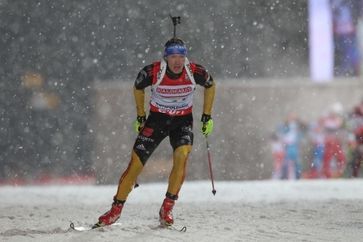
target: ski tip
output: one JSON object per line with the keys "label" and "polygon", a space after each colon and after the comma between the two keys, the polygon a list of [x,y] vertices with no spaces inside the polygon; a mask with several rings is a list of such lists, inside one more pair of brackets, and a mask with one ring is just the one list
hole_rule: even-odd
{"label": "ski tip", "polygon": [[185,226],[181,227],[183,228],[178,228],[172,224],[168,224],[162,223],[157,227],[164,229],[168,229],[177,231],[181,232],[185,232],[187,231],[187,227]]}
{"label": "ski tip", "polygon": [[217,194],[216,193],[216,190],[212,190],[213,195]]}
{"label": "ski tip", "polygon": [[92,226],[92,229],[94,229],[104,226],[99,222],[98,222]]}

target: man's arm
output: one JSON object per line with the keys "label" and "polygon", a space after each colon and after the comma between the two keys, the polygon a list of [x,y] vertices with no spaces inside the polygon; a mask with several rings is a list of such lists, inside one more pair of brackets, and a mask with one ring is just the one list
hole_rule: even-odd
{"label": "man's arm", "polygon": [[145,66],[138,74],[137,78],[136,78],[133,90],[136,106],[137,116],[140,117],[145,117],[146,115],[144,106],[145,98],[145,93],[144,89],[149,86],[152,85],[152,73],[153,65],[151,64],[152,65]]}
{"label": "man's arm", "polygon": [[210,116],[211,114],[214,100],[216,87],[215,80],[214,82],[213,78],[204,67],[196,63],[195,68],[193,75],[195,79],[196,83],[204,87],[205,88],[204,92],[204,96],[203,113]]}
{"label": "man's arm", "polygon": [[211,115],[214,99],[215,95],[215,91],[216,87],[215,82],[213,81],[211,86],[207,87],[205,87],[204,94],[204,100],[203,109],[203,113],[207,115]]}
{"label": "man's arm", "polygon": [[204,91],[204,100],[202,118],[201,116],[202,127],[201,131],[203,135],[207,136],[211,134],[213,130],[213,121],[211,115],[214,100],[215,94],[216,85],[212,77],[206,70],[203,66],[196,64],[195,67],[193,74],[195,80],[198,85],[204,86],[205,90]]}
{"label": "man's arm", "polygon": [[141,116],[146,116],[145,109],[144,110],[145,93],[144,89],[141,89],[139,90],[134,86],[133,92],[134,90],[134,95],[136,106],[137,116],[143,117]]}

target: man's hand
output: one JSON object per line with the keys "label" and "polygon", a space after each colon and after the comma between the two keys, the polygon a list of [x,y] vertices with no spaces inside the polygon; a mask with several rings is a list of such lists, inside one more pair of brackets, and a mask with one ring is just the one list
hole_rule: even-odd
{"label": "man's hand", "polygon": [[146,120],[146,116],[137,116],[137,118],[134,122],[133,127],[134,127],[134,131],[137,133],[139,133],[141,129],[142,129],[144,125]]}
{"label": "man's hand", "polygon": [[202,127],[201,131],[203,134],[203,135],[207,136],[212,133],[213,129],[213,121],[211,117],[211,115],[203,114],[202,115],[201,121],[202,123]]}

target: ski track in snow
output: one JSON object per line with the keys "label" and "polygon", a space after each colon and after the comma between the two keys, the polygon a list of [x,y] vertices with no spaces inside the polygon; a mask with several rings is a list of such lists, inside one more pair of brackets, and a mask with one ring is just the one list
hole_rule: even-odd
{"label": "ski track in snow", "polygon": [[187,226],[186,233],[158,228],[158,213],[167,185],[163,183],[143,184],[131,193],[119,221],[116,225],[95,230],[82,232],[69,230],[70,220],[77,226],[92,225],[102,213],[109,209],[116,186],[48,186],[0,187],[0,241],[40,241],[73,241],[77,242],[90,241],[232,241],[362,241],[363,221],[363,179],[350,180],[261,181],[216,182],[217,196],[212,195],[210,181],[185,182],[174,210],[175,227],[180,228]]}

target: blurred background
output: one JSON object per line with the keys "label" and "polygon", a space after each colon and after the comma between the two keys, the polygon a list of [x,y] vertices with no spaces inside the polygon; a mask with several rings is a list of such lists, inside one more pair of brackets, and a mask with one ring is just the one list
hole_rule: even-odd
{"label": "blurred background", "polygon": [[[132,123],[136,116],[131,90],[138,71],[144,66],[162,57],[163,45],[172,35],[172,25],[169,14],[183,17],[176,33],[187,43],[189,58],[205,66],[217,82],[217,94],[213,116],[215,120],[215,132],[210,138],[215,176],[219,180],[268,179],[298,179],[312,167],[312,148],[308,128],[334,105],[342,118],[347,118],[362,97],[360,74],[361,58],[359,54],[361,39],[362,1],[340,1],[318,0],[314,1],[286,0],[167,1],[156,3],[152,1],[80,0],[38,1],[0,0],[0,91],[0,184],[18,184],[60,182],[117,183],[120,173],[128,165],[131,148],[136,136],[132,130]],[[281,141],[284,150],[287,146],[284,128],[279,128],[292,111],[302,121],[300,163],[294,162],[295,176],[284,175],[276,175],[278,167],[271,141]],[[199,133],[202,99],[196,94],[194,115],[195,119],[195,144],[188,170],[188,179],[208,179],[205,141]],[[147,163],[141,181],[164,181],[168,176],[171,163],[171,150],[166,140]],[[339,162],[347,168],[349,159]],[[338,28],[339,18],[345,28]],[[346,177],[352,177],[350,171],[345,170]],[[330,177],[325,173],[313,177]],[[345,134],[354,134],[350,128]],[[348,150],[356,147],[345,145]]]}

